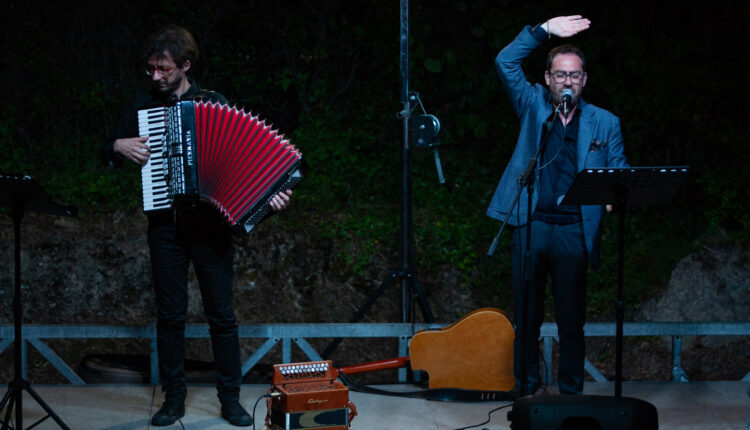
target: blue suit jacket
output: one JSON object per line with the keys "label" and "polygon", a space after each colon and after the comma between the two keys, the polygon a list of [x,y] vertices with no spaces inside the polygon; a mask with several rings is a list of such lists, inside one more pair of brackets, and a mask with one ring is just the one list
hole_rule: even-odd
{"label": "blue suit jacket", "polygon": [[[534,37],[531,27],[526,26],[517,37],[498,54],[495,62],[497,70],[521,123],[521,128],[514,152],[501,178],[487,212],[488,216],[503,221],[519,187],[517,181],[536,152],[541,140],[544,122],[553,112],[551,97],[547,88],[539,84],[533,85],[527,81],[521,66],[523,60],[543,42]],[[623,142],[619,119],[610,112],[580,100],[578,106],[581,111],[577,141],[577,171],[597,167],[628,167],[623,150]],[[600,229],[603,207],[596,205],[585,205],[581,207],[584,236],[589,261],[593,268],[598,267]],[[528,194],[525,188],[509,219],[509,225],[520,226],[526,224]],[[537,170],[532,199],[532,212],[536,207],[539,191],[539,175]]]}

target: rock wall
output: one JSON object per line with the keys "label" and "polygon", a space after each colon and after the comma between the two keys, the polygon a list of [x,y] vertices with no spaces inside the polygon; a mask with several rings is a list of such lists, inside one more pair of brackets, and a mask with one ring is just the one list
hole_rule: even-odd
{"label": "rock wall", "polygon": [[[736,243],[723,241],[720,234],[702,245],[698,251],[682,259],[673,270],[670,281],[664,290],[640,306],[635,319],[641,321],[714,322],[750,322],[750,249]],[[683,346],[683,367],[689,379],[717,379],[738,380],[750,371],[750,341],[747,336],[684,336],[682,340]],[[671,338],[663,338],[656,343],[660,348],[671,350]]]}
{"label": "rock wall", "polygon": [[675,267],[668,285],[664,291],[642,305],[638,314],[641,319],[648,321],[717,321],[724,322],[749,321],[750,317],[747,311],[750,307],[750,249],[744,249],[735,243],[726,245],[704,246],[699,251],[684,258]]}

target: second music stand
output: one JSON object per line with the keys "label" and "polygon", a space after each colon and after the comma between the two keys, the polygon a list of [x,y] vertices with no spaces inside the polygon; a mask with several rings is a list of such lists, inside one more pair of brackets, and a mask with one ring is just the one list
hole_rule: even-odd
{"label": "second music stand", "polygon": [[622,364],[624,301],[623,295],[624,275],[624,241],[625,213],[628,207],[652,205],[668,205],[689,172],[689,166],[671,166],[667,167],[636,167],[585,169],[578,174],[560,205],[614,205],[618,213],[618,277],[616,311],[616,351],[615,396],[620,398],[622,387]]}

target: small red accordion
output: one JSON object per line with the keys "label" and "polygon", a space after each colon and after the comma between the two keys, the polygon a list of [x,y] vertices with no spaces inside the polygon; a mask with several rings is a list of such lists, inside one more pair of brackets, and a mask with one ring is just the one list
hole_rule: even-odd
{"label": "small red accordion", "polygon": [[139,110],[139,133],[151,136],[147,143],[151,148],[151,157],[142,170],[144,212],[172,208],[176,200],[203,199],[218,208],[231,225],[248,232],[267,215],[271,198],[280,191],[293,188],[300,180],[301,154],[296,148],[258,117],[232,107],[212,102],[181,101],[172,105]]}
{"label": "small red accordion", "polygon": [[327,430],[348,430],[357,412],[355,405],[349,399],[349,389],[336,379],[339,374],[330,361],[326,361],[274,364],[273,385],[267,403],[266,427],[270,430],[304,430],[308,429]]}

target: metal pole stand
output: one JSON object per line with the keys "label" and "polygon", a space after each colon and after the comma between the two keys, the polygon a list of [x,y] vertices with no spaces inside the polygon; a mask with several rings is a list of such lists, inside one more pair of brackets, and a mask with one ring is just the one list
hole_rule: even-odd
{"label": "metal pole stand", "polygon": [[[29,427],[28,429],[35,427],[48,418],[52,418],[62,429],[69,430],[69,427],[65,424],[33,389],[28,381],[24,379],[23,340],[22,332],[23,316],[23,302],[21,292],[21,267],[20,260],[21,238],[21,223],[25,209],[60,215],[75,216],[76,210],[72,208],[66,208],[53,203],[37,183],[30,176],[8,176],[0,174],[0,205],[11,209],[14,229],[15,255],[15,284],[13,304],[14,322],[14,357],[15,377],[9,384],[8,390],[0,403],[0,412],[5,408],[5,416],[2,422],[2,430],[10,429],[23,430],[23,391],[28,392],[44,410],[47,414]],[[15,424],[12,423],[12,413],[15,407]]]}

